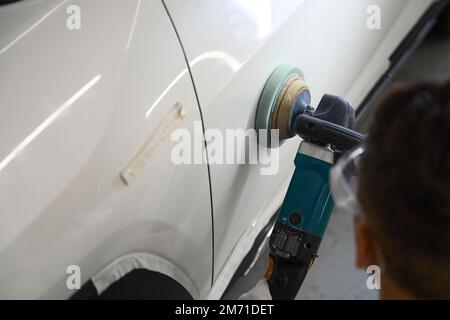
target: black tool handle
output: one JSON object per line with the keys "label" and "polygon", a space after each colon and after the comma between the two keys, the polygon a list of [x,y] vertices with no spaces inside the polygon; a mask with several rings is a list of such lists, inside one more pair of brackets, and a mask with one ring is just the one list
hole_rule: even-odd
{"label": "black tool handle", "polygon": [[273,259],[273,269],[272,274],[268,281],[271,294],[273,300],[294,300],[306,276],[313,259],[306,263],[300,265],[296,264],[288,263],[282,259],[271,254],[271,259]]}
{"label": "black tool handle", "polygon": [[309,269],[317,256],[317,253],[321,242],[321,238],[307,233],[303,231],[293,229],[287,226],[279,222],[275,226],[269,243],[271,263],[266,275],[273,300],[293,300],[297,295]]}
{"label": "black tool handle", "polygon": [[357,132],[331,122],[325,121],[310,115],[304,114],[297,116],[294,125],[294,129],[297,134],[306,140],[314,143],[329,144],[336,150],[349,150],[363,142],[365,138],[365,136]]}

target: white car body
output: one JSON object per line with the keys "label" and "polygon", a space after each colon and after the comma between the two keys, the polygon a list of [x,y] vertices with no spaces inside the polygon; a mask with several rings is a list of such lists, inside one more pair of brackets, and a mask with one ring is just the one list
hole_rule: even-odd
{"label": "white car body", "polygon": [[[280,147],[280,169],[277,175],[260,175],[260,165],[175,165],[171,160],[172,141],[169,133],[175,128],[184,128],[194,133],[195,121],[203,121],[205,129],[252,129],[259,96],[271,72],[280,64],[289,63],[301,68],[311,89],[314,106],[325,92],[342,95],[357,107],[389,66],[389,57],[431,4],[433,0],[165,0],[165,4],[159,0],[27,0],[0,7],[0,298],[68,298],[74,293],[66,285],[68,266],[79,265],[83,282],[93,277],[117,258],[144,253],[148,268],[170,275],[185,286],[194,298],[219,298],[256,236],[280,205],[290,177],[299,140],[295,138]],[[142,148],[149,145],[153,146],[145,165],[129,185],[121,177]],[[381,8],[381,29],[371,30],[366,26],[371,4]],[[79,7],[81,13],[80,28],[71,29],[68,20]],[[183,106],[183,115],[179,114],[175,106]]]}

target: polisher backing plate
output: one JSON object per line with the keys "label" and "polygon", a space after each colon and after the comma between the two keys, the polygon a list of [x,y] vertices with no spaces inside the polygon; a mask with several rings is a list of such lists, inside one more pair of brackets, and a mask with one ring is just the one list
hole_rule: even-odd
{"label": "polisher backing plate", "polygon": [[297,97],[302,91],[309,90],[303,79],[303,74],[301,70],[291,65],[284,64],[279,66],[270,76],[264,88],[259,101],[256,116],[255,126],[256,130],[266,129],[268,133],[266,145],[270,146],[271,138],[270,129],[279,129],[279,137],[281,141],[294,136],[289,130],[289,121],[291,108]]}

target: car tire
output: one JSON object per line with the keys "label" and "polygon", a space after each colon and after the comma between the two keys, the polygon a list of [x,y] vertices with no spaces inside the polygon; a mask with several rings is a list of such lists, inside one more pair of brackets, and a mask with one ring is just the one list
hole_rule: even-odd
{"label": "car tire", "polygon": [[173,279],[166,275],[145,269],[135,269],[127,274],[111,285],[104,291],[99,294],[92,281],[89,281],[69,299],[73,300],[148,300],[193,300],[193,298],[187,290],[183,286]]}

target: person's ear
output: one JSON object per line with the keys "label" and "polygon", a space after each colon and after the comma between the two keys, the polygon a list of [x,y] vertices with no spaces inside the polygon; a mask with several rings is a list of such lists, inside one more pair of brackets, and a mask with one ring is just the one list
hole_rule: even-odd
{"label": "person's ear", "polygon": [[367,222],[363,217],[359,216],[355,216],[354,221],[355,238],[356,254],[356,259],[355,263],[357,268],[366,269],[371,265],[378,265],[375,244]]}

